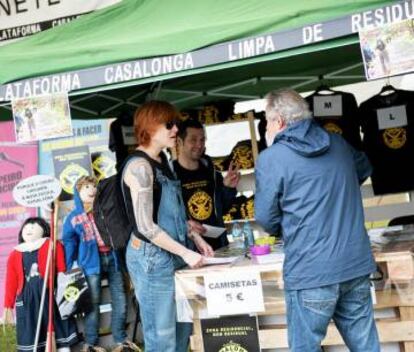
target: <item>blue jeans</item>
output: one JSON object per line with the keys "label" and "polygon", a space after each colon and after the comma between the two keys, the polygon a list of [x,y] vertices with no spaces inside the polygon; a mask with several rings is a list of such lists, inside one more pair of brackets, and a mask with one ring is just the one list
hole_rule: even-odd
{"label": "blue jeans", "polygon": [[99,307],[101,299],[101,275],[103,273],[107,273],[112,304],[111,328],[113,337],[115,343],[122,343],[127,339],[126,328],[126,302],[124,285],[122,273],[115,263],[115,259],[112,253],[108,255],[100,255],[100,261],[101,274],[97,274],[85,276],[91,293],[93,310],[89,313],[85,315],[84,323],[85,325],[85,340],[88,345],[98,345],[99,335],[98,337],[99,325]]}
{"label": "blue jeans", "polygon": [[174,276],[175,266],[174,256],[168,252],[163,250],[157,246],[150,243],[141,242],[138,250],[131,244],[131,240],[127,248],[127,264],[131,279],[134,285],[136,297],[140,305],[140,313],[145,343],[145,352],[188,352],[188,347],[189,337],[192,331],[192,323],[180,323],[176,321],[175,288]]}
{"label": "blue jeans", "polygon": [[[189,340],[192,330],[192,323],[178,323],[176,311],[174,273],[176,269],[184,265],[183,259],[172,254],[151,243],[136,240],[132,235],[127,248],[126,256],[127,268],[134,286],[136,295],[139,305],[145,345],[145,352],[187,352]],[[182,197],[180,181],[168,177],[157,167],[155,173],[156,181],[161,187],[161,197],[158,209],[157,223],[171,238],[185,246],[190,247],[187,237],[186,211]]]}
{"label": "blue jeans", "polygon": [[285,297],[287,310],[288,338],[290,351],[296,351],[317,352],[321,351],[321,342],[325,336],[329,322],[332,318],[350,352],[379,352],[380,348],[378,336],[373,314],[373,307],[370,292],[370,284],[368,275],[337,284],[312,289],[296,290],[285,290]]}

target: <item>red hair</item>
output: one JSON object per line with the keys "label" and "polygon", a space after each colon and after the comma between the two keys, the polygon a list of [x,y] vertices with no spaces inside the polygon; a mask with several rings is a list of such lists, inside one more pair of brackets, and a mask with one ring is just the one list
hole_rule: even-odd
{"label": "red hair", "polygon": [[178,116],[178,113],[174,106],[167,102],[154,100],[145,103],[137,109],[134,115],[134,131],[138,144],[145,147],[149,145],[152,137],[156,131],[159,125],[175,120]]}

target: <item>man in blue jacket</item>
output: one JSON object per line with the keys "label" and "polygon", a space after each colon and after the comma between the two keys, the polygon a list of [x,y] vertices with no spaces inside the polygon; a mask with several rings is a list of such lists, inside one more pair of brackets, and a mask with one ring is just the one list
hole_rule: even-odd
{"label": "man in blue jacket", "polygon": [[82,176],[75,184],[74,195],[75,209],[66,217],[63,228],[63,238],[67,270],[71,269],[75,261],[84,272],[92,298],[92,310],[85,315],[85,342],[82,352],[102,352],[107,351],[98,345],[99,338],[98,334],[99,328],[99,309],[101,294],[101,280],[102,274],[107,273],[112,303],[112,309],[111,326],[113,338],[116,345],[112,351],[116,352],[127,351],[139,351],[138,347],[127,339],[126,326],[126,299],[123,278],[118,257],[114,251],[104,243],[95,224],[92,207],[96,192],[97,181],[94,177]]}
{"label": "man in blue jacket", "polygon": [[371,298],[369,276],[375,269],[375,263],[371,252],[369,239],[365,230],[360,185],[371,173],[371,167],[365,155],[355,150],[339,135],[328,133],[313,121],[305,100],[293,90],[285,89],[268,93],[266,112],[267,126],[266,139],[269,147],[260,154],[256,168],[255,218],[269,233],[279,233],[283,235],[285,252],[284,273],[285,297],[287,308],[288,338],[290,351],[307,352],[320,351],[321,340],[325,337],[329,322],[332,318],[350,351],[380,351]]}

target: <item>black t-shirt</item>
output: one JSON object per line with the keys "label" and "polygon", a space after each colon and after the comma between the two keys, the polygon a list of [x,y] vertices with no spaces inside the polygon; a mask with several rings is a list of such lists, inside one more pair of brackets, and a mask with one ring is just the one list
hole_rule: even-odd
{"label": "black t-shirt", "polygon": [[229,168],[231,161],[240,168],[244,170],[254,168],[254,161],[252,147],[252,140],[243,140],[238,142],[232,149],[231,153],[224,164],[225,170]]}
{"label": "black t-shirt", "polygon": [[174,169],[177,175],[177,177],[181,182],[183,198],[189,218],[205,224],[214,225],[216,224],[216,216],[214,206],[214,197],[215,185],[213,172],[201,162],[199,168],[196,170],[189,170],[182,167],[177,160],[174,163]]}
{"label": "black t-shirt", "polygon": [[[173,166],[178,179],[181,181],[183,199],[187,211],[188,217],[201,223],[216,226],[221,223],[217,217],[215,206],[215,187],[216,187],[214,175],[215,171],[211,164],[209,168],[209,166],[200,161],[198,170],[189,170],[182,167],[176,159]],[[205,241],[215,250],[227,244],[228,244],[225,231],[221,236],[217,238],[204,237]]]}
{"label": "black t-shirt", "polygon": [[117,161],[116,166],[118,172],[127,156],[133,152],[137,148],[137,143],[134,135],[133,126],[133,119],[131,115],[124,114],[111,123],[110,127],[109,148],[111,151],[115,152]]}
{"label": "black t-shirt", "polygon": [[414,92],[400,90],[396,90],[395,92],[385,96],[377,95],[360,104],[361,125],[363,133],[363,146],[373,166],[372,183],[374,192],[376,195],[409,191],[414,190],[414,172],[413,168],[409,166],[412,162],[414,153]]}
{"label": "black t-shirt", "polygon": [[339,134],[356,149],[361,149],[361,139],[359,123],[359,112],[357,103],[355,97],[351,93],[336,91],[332,94],[321,94],[316,92],[306,98],[310,109],[313,113],[314,118],[322,127],[331,132]]}

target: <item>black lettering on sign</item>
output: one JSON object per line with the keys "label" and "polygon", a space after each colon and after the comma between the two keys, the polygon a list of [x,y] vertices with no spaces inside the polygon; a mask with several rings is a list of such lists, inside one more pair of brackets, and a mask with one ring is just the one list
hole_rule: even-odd
{"label": "black lettering on sign", "polygon": [[[29,9],[33,9],[33,5],[30,7],[30,1],[26,0],[0,0],[0,16],[5,15],[10,16],[16,14],[24,13],[29,11]],[[58,5],[61,3],[61,0],[36,0],[34,5],[36,10],[40,9],[42,7]]]}
{"label": "black lettering on sign", "polygon": [[21,13],[26,12],[29,10],[26,8],[24,8],[20,5],[26,3],[26,0],[15,0],[16,12],[17,13]]}
{"label": "black lettering on sign", "polygon": [[395,120],[396,118],[391,114],[389,114],[389,119],[391,120]]}
{"label": "black lettering on sign", "polygon": [[[59,4],[62,1],[58,0],[48,0],[47,2],[48,6],[51,6]],[[36,0],[36,8],[39,9],[40,7],[40,0]]]}
{"label": "black lettering on sign", "polygon": [[5,14],[9,16],[11,15],[11,6],[9,0],[3,1],[5,0],[0,0],[0,14],[1,16],[3,10]]}
{"label": "black lettering on sign", "polygon": [[324,108],[327,109],[331,109],[332,107],[332,102],[325,102],[324,104]]}

